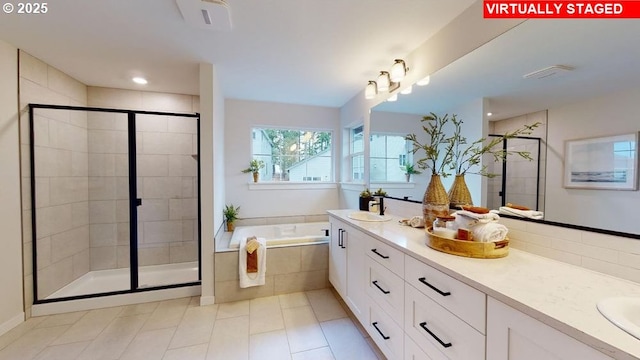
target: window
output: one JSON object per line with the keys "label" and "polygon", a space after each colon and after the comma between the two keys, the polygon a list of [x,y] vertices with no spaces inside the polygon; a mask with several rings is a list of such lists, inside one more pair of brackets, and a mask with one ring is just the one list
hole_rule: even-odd
{"label": "window", "polygon": [[406,140],[404,136],[398,135],[371,134],[370,139],[370,154],[370,175],[371,181],[405,181],[404,169],[403,168],[405,164],[413,162],[411,148],[411,144]]}
{"label": "window", "polygon": [[332,133],[327,131],[255,128],[253,131],[252,158],[264,161],[265,166],[261,171],[261,178],[267,181],[279,181],[306,182],[333,181],[332,164]]}
{"label": "window", "polygon": [[350,149],[351,171],[351,181],[357,181],[364,180],[364,148],[363,129],[362,125],[355,128],[350,129]]}

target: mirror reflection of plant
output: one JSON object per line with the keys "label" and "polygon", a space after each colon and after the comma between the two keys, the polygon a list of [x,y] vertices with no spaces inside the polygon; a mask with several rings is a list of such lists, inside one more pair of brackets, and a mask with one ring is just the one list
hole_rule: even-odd
{"label": "mirror reflection of plant", "polygon": [[380,188],[374,192],[373,195],[376,196],[382,196],[386,197],[387,195],[386,191],[382,191],[384,190],[381,188]]}
{"label": "mirror reflection of plant", "polygon": [[[487,165],[481,165],[482,157],[486,154],[490,154],[495,162],[506,160],[507,156],[512,155],[517,155],[529,161],[533,160],[529,151],[506,150],[501,147],[495,150],[496,145],[503,143],[504,139],[509,139],[524,135],[529,135],[542,123],[538,122],[531,125],[525,125],[521,128],[506,133],[487,142],[487,138],[481,138],[468,144],[467,138],[461,135],[461,127],[464,121],[456,119],[454,115],[451,120],[454,127],[454,132],[452,136],[447,139],[453,150],[451,158],[451,170],[454,170],[456,175],[464,175],[468,173],[481,175],[491,178],[495,177],[499,174],[489,172]],[[480,165],[481,167],[479,171],[469,172],[470,168]]]}
{"label": "mirror reflection of plant", "polygon": [[[432,175],[439,175],[446,177],[451,174],[446,171],[453,170],[452,165],[455,141],[454,143],[450,136],[449,138],[444,130],[445,125],[450,121],[448,114],[440,117],[434,113],[422,117],[421,122],[427,124],[422,126],[423,129],[428,136],[428,143],[422,144],[414,133],[406,135],[405,139],[411,141],[413,146],[412,152],[415,154],[420,150],[424,150],[426,157],[417,160],[418,167],[424,170],[430,169]],[[455,113],[452,117],[452,121],[457,121]],[[441,147],[442,143],[446,146]]]}
{"label": "mirror reflection of plant", "polygon": [[239,212],[240,206],[234,207],[233,204],[228,204],[230,205],[225,205],[223,212],[224,217],[227,222],[233,222],[238,219]]}
{"label": "mirror reflection of plant", "polygon": [[413,164],[407,163],[405,165],[401,167],[405,174],[409,175],[414,174],[418,175],[422,173],[422,172],[416,169],[415,168]]}
{"label": "mirror reflection of plant", "polygon": [[259,170],[265,167],[265,165],[264,161],[255,159],[250,162],[250,163],[249,167],[241,171],[244,173],[247,173],[252,172],[250,173],[255,173],[259,172]]}

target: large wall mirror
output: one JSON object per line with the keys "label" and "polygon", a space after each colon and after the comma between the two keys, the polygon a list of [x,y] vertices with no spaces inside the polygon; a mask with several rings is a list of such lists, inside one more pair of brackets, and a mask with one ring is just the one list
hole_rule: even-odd
{"label": "large wall mirror", "polygon": [[[370,129],[373,136],[387,136],[386,143],[393,141],[393,134],[422,133],[420,118],[430,112],[451,114],[471,103],[480,104],[476,115],[462,121],[480,123],[484,135],[503,128],[506,123],[521,124],[539,121],[544,124],[534,134],[541,139],[540,172],[528,180],[517,182],[514,187],[537,181],[539,189],[537,207],[545,212],[545,221],[640,235],[640,222],[637,218],[636,207],[640,202],[640,190],[619,191],[615,190],[570,188],[564,186],[565,144],[569,140],[598,138],[624,134],[637,134],[640,130],[640,43],[640,22],[631,20],[528,20],[432,75],[430,84],[422,87],[413,86],[411,95],[399,95],[397,102],[385,102],[372,109]],[[391,196],[420,200],[430,178],[425,174],[412,177],[411,184],[390,191]],[[497,207],[491,198],[496,187],[489,180],[471,190],[484,206]],[[378,155],[372,147],[371,159],[371,187],[385,178],[376,171],[382,166],[382,159],[375,163]],[[568,66],[570,70],[552,70],[525,78],[524,75],[555,65]],[[625,154],[634,157],[633,161],[638,168],[637,150]],[[522,168],[520,172],[529,173],[535,170]]]}

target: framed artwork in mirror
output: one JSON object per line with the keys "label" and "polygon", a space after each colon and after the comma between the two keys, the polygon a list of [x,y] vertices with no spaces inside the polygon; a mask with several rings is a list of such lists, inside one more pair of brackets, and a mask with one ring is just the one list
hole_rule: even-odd
{"label": "framed artwork in mirror", "polygon": [[627,190],[638,190],[638,132],[627,134],[565,141],[564,170],[564,188],[590,189]]}

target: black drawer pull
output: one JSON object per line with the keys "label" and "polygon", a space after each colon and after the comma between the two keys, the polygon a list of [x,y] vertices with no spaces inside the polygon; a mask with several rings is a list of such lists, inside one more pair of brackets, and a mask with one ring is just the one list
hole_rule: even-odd
{"label": "black drawer pull", "polygon": [[375,249],[371,249],[372,252],[384,259],[388,259],[389,257],[390,256],[383,255],[376,251],[378,250],[374,248]]}
{"label": "black drawer pull", "polygon": [[391,292],[386,290],[385,290],[381,287],[378,285],[378,281],[376,280],[377,281],[373,281],[372,284],[376,286],[381,292],[385,294],[389,294]]}
{"label": "black drawer pull", "polygon": [[424,330],[436,340],[445,348],[451,347],[453,345],[450,343],[445,343],[432,332],[426,327],[427,323],[425,322],[423,322],[419,324]]}
{"label": "black drawer pull", "polygon": [[390,337],[383,334],[382,332],[377,326],[378,323],[377,322],[373,322],[372,325],[378,332],[382,337],[385,341],[386,340],[390,339]]}
{"label": "black drawer pull", "polygon": [[426,285],[430,288],[438,293],[443,296],[448,296],[452,294],[449,292],[444,292],[427,282],[425,277],[422,277],[418,279],[420,282]]}

